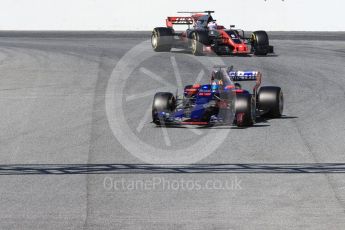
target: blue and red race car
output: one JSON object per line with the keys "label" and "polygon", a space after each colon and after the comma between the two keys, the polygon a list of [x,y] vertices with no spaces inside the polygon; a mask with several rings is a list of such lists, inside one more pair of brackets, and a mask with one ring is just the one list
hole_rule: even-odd
{"label": "blue and red race car", "polygon": [[[152,33],[151,40],[153,50],[157,52],[167,52],[171,50],[171,48],[180,48],[189,49],[195,55],[202,55],[203,53],[212,51],[219,55],[242,54],[266,55],[269,53],[273,53],[273,46],[269,46],[269,39],[267,33],[264,31],[256,31],[252,33],[250,38],[245,37],[244,31],[235,28],[232,24],[228,30],[223,25],[218,25],[211,15],[215,11],[205,11],[203,12],[178,12],[181,13],[191,13],[191,16],[177,16],[167,17],[166,22],[166,27],[155,27]],[[175,25],[187,25],[188,29],[182,32],[176,32],[173,27]]]}
{"label": "blue and red race car", "polygon": [[[274,118],[282,116],[284,104],[283,94],[280,87],[272,86],[266,86],[260,87],[262,79],[262,74],[257,71],[234,71],[232,67],[228,68],[224,66],[216,66],[212,72],[210,84],[203,84],[187,85],[184,89],[184,94],[181,96],[173,94],[169,92],[159,92],[155,94],[152,107],[152,114],[153,124],[169,126],[178,125],[214,125],[218,124],[223,125],[251,126],[255,123],[257,116],[268,116]],[[255,81],[255,85],[251,92],[242,88],[240,81]]]}

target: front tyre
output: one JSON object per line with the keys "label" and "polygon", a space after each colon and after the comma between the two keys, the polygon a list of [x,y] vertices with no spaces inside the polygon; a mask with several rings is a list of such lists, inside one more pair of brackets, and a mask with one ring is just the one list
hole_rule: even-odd
{"label": "front tyre", "polygon": [[256,31],[252,33],[251,38],[251,44],[254,55],[267,55],[270,51],[271,49],[269,45],[269,41],[268,34],[264,31]]}
{"label": "front tyre", "polygon": [[153,123],[157,124],[155,125],[160,125],[164,124],[164,119],[162,119],[159,117],[159,113],[164,112],[170,113],[174,111],[176,107],[176,101],[175,97],[172,93],[168,92],[160,92],[156,93],[153,100],[152,109],[152,117]]}
{"label": "front tyre", "polygon": [[273,118],[278,118],[282,116],[284,107],[284,100],[283,93],[280,87],[268,86],[264,86],[266,87],[261,87],[258,94],[258,104],[259,109],[263,111],[265,115],[266,115]]}

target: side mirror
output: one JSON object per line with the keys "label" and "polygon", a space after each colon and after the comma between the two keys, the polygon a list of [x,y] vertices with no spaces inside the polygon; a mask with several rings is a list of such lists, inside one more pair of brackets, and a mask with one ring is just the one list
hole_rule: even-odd
{"label": "side mirror", "polygon": [[235,25],[230,25],[230,28],[235,28]]}
{"label": "side mirror", "polygon": [[233,65],[227,68],[227,73],[231,72],[231,70],[232,72],[234,68]]}

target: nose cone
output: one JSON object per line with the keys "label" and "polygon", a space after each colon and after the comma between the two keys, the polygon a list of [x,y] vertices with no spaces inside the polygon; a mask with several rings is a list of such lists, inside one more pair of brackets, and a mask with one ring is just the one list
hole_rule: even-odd
{"label": "nose cone", "polygon": [[244,52],[248,51],[247,50],[247,49],[246,45],[242,44],[237,46],[237,50],[239,53]]}

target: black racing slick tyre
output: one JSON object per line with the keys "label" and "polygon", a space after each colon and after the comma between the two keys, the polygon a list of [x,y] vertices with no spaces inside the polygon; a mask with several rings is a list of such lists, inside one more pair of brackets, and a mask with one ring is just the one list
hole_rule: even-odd
{"label": "black racing slick tyre", "polygon": [[171,50],[173,43],[174,30],[170,28],[162,27],[158,27],[154,29],[151,36],[151,42],[153,50],[157,52],[168,52]]}
{"label": "black racing slick tyre", "polygon": [[192,54],[196,56],[200,56],[203,55],[203,47],[208,44],[208,32],[204,31],[196,31],[191,34],[191,46]]}
{"label": "black racing slick tyre", "polygon": [[158,113],[163,112],[169,112],[167,113],[174,111],[176,107],[176,101],[175,97],[172,93],[168,92],[160,92],[156,93],[153,100],[152,109],[152,115],[153,123],[157,124],[155,125],[160,125],[165,122],[158,118]]}
{"label": "black racing slick tyre", "polygon": [[256,106],[255,99],[252,95],[246,94],[238,94],[236,95],[235,104],[235,122],[238,127],[251,126],[255,123],[256,115]]}
{"label": "black racing slick tyre", "polygon": [[270,50],[268,34],[264,31],[256,31],[252,33],[251,39],[251,43],[253,51],[254,54],[257,55],[267,55],[267,54]]}
{"label": "black racing slick tyre", "polygon": [[264,112],[264,115],[274,118],[278,118],[282,116],[284,107],[284,100],[283,93],[280,87],[270,86],[264,86],[266,87],[261,87],[258,94],[258,108]]}

